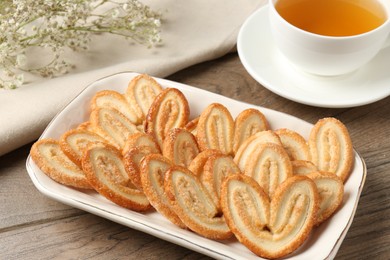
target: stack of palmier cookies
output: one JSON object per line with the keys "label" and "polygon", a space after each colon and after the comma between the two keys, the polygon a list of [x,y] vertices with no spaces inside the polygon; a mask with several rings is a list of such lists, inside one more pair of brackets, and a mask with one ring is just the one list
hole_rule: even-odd
{"label": "stack of palmier cookies", "polygon": [[150,76],[143,74],[133,78],[124,94],[109,90],[97,92],[90,102],[91,110],[89,120],[66,132],[58,139],[40,139],[31,147],[31,156],[40,169],[56,182],[81,189],[93,189],[116,204],[134,211],[156,210],[177,226],[190,230],[210,239],[227,239],[233,236],[253,252],[261,257],[272,258],[282,257],[296,250],[307,238],[313,228],[328,219],[342,204],[345,182],[353,168],[354,155],[350,136],[345,126],[335,118],[323,118],[313,126],[308,141],[292,129],[271,130],[265,116],[258,109],[246,109],[234,118],[223,104],[213,103],[206,107],[198,117],[190,120],[190,107],[184,94],[175,88],[163,88]]}

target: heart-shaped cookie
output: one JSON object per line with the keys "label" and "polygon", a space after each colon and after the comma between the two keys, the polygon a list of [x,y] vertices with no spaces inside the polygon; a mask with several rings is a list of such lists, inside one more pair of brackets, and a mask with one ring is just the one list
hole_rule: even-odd
{"label": "heart-shaped cookie", "polygon": [[189,170],[199,178],[203,178],[202,177],[204,170],[204,166],[210,156],[220,154],[222,153],[218,150],[212,149],[208,149],[201,152],[193,159],[188,167]]}
{"label": "heart-shaped cookie", "polygon": [[274,132],[270,130],[265,130],[267,131],[261,131],[251,136],[242,143],[234,157],[234,160],[236,164],[237,164],[241,171],[244,171],[247,160],[251,157],[252,153],[256,150],[257,150],[260,145],[266,143],[274,143],[279,145],[283,145],[282,144],[279,138]]}
{"label": "heart-shaped cookie", "polygon": [[126,141],[130,135],[139,132],[136,126],[132,123],[121,113],[118,110],[109,108],[96,108],[91,112],[90,117],[90,121],[94,128],[97,133],[117,148],[121,150],[124,146]]}
{"label": "heart-shaped cookie", "polygon": [[291,161],[291,162],[293,169],[293,174],[296,175],[307,175],[313,172],[319,171],[318,170],[316,166],[315,166],[313,162],[309,161],[301,160],[293,160],[295,161]]}
{"label": "heart-shaped cookie", "polygon": [[225,154],[233,154],[233,145],[234,125],[234,121],[229,111],[226,107],[221,104],[217,103],[213,103],[204,109],[199,118],[197,126],[197,135],[196,135],[199,147],[202,151],[208,149],[215,149],[220,151]]}
{"label": "heart-shaped cookie", "polygon": [[182,228],[187,228],[174,211],[165,193],[164,189],[165,175],[169,168],[173,165],[171,161],[159,154],[151,154],[144,157],[140,165],[140,175],[142,186],[144,193],[147,197],[152,205],[158,212],[164,216],[174,224]]}
{"label": "heart-shaped cookie", "polygon": [[204,187],[207,189],[219,211],[220,211],[220,195],[222,183],[226,177],[235,174],[241,174],[241,172],[237,165],[234,162],[231,156],[223,154],[214,154],[209,157],[204,165],[203,169],[203,173],[199,178]]}
{"label": "heart-shaped cookie", "polygon": [[232,236],[232,234],[224,219],[221,215],[209,194],[195,175],[185,168],[178,166],[173,166],[166,172],[165,181],[165,191],[174,210],[186,226],[193,231],[205,237],[212,239],[226,239]]}
{"label": "heart-shaped cookie", "polygon": [[77,126],[78,131],[79,130],[83,130],[91,132],[96,133],[96,132],[93,126],[90,121],[85,121],[81,123]]}
{"label": "heart-shaped cookie", "polygon": [[139,132],[140,133],[135,133],[131,135],[128,137],[122,150],[122,154],[125,155],[127,152],[136,147],[145,146],[149,147],[155,151],[154,153],[160,153],[160,149],[157,143],[151,135],[145,133]]}
{"label": "heart-shaped cookie", "polygon": [[78,129],[73,129],[69,130],[62,135],[59,141],[60,146],[63,152],[75,163],[81,168],[81,162],[84,150],[90,145],[98,143],[103,143],[108,142],[104,138],[93,132],[83,130],[76,128]]}
{"label": "heart-shaped cookie", "polygon": [[195,136],[197,135],[197,127],[199,119],[199,117],[197,117],[195,118],[190,121],[185,125],[185,129],[190,132]]}
{"label": "heart-shaped cookie", "polygon": [[34,143],[31,149],[30,154],[32,158],[39,168],[48,176],[52,179],[59,183],[77,188],[92,189],[92,187],[89,183],[84,173],[80,167],[67,157],[65,153],[61,149],[58,141],[54,139],[41,139]]}
{"label": "heart-shaped cookie", "polygon": [[272,143],[266,143],[259,145],[257,149],[252,153],[245,166],[244,170],[244,174],[250,176],[257,181],[266,193],[271,197],[280,184],[293,175],[292,166],[289,157],[287,153],[282,146]]}
{"label": "heart-shaped cookie", "polygon": [[279,186],[271,200],[257,182],[250,177],[242,174],[229,176],[222,185],[221,198],[221,204],[223,213],[230,228],[240,242],[257,255],[267,258],[277,258],[285,256],[295,250],[303,243],[310,233],[314,224],[316,223],[319,200],[319,197],[316,186],[312,180],[304,176],[295,176],[288,179]]}
{"label": "heart-shaped cookie", "polygon": [[320,200],[317,222],[316,225],[320,224],[330,217],[340,206],[342,204],[344,192],[344,186],[342,180],[337,176],[332,173],[322,172],[314,172],[307,175],[307,177],[311,178],[315,183],[319,192]]}
{"label": "heart-shaped cookie", "polygon": [[162,151],[163,155],[173,162],[174,164],[188,168],[189,165],[194,158],[199,154],[199,150],[197,142],[195,136],[190,132],[182,128],[175,128],[170,130],[167,134],[163,143],[163,147]]}
{"label": "heart-shaped cookie", "polygon": [[159,153],[159,151],[149,146],[136,146],[138,147],[134,147],[123,154],[123,160],[126,170],[128,173],[131,181],[138,189],[143,190],[143,187],[141,183],[141,179],[140,164],[142,160],[146,155]]}
{"label": "heart-shaped cookie", "polygon": [[132,79],[129,84],[124,95],[126,99],[137,115],[141,120],[144,120],[147,113],[156,96],[164,90],[159,83],[151,77],[145,74],[140,74]]}
{"label": "heart-shaped cookie", "polygon": [[267,121],[264,115],[257,109],[251,108],[244,110],[236,117],[235,122],[235,126],[233,142],[233,150],[235,154],[242,143],[248,138],[254,134],[261,131],[268,130],[269,126]]}
{"label": "heart-shaped cookie", "polygon": [[187,100],[182,92],[177,89],[173,88],[167,88],[158,95],[153,102],[149,109],[148,113],[146,117],[145,126],[145,132],[151,134],[157,142],[162,150],[163,142],[167,134],[171,129],[176,128],[183,128],[188,122],[190,111],[189,105]]}
{"label": "heart-shaped cookie", "polygon": [[282,128],[275,131],[274,131],[279,137],[282,143],[282,145],[287,152],[291,160],[301,160],[310,161],[311,158],[310,153],[309,147],[306,141],[303,136],[302,136],[298,133],[292,130],[284,128]]}
{"label": "heart-shaped cookie", "polygon": [[89,182],[95,190],[108,199],[120,206],[137,211],[144,211],[150,208],[151,206],[145,195],[138,189],[134,185],[131,181],[123,163],[123,160],[121,152],[111,145],[106,144],[96,145],[97,146],[88,147],[83,156],[82,161],[82,167]]}
{"label": "heart-shaped cookie", "polygon": [[104,90],[96,93],[91,101],[91,110],[94,110],[98,108],[105,108],[114,109],[118,111],[122,114],[131,122],[136,125],[142,122],[141,118],[137,116],[134,110],[126,100],[122,94],[117,92],[113,90]]}
{"label": "heart-shaped cookie", "polygon": [[353,166],[354,160],[352,141],[345,125],[335,118],[322,118],[313,127],[310,133],[309,144],[312,161],[320,171],[332,172],[341,178],[345,182],[351,171]]}

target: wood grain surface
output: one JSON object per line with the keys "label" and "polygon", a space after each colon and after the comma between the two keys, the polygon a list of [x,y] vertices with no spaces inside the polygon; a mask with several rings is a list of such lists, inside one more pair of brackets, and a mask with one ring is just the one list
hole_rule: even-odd
{"label": "wood grain surface", "polygon": [[[210,258],[179,246],[57,202],[44,196],[35,188],[26,171],[25,164],[31,144],[0,157],[0,259],[208,259]],[[252,79],[242,66],[236,52],[218,59],[194,66],[172,75],[168,79],[187,84],[235,99],[287,113],[312,123],[323,117],[332,116],[341,120],[349,129],[355,148],[365,160],[368,169],[367,178],[353,223],[335,259],[390,259],[390,97],[369,105],[352,108],[339,109],[319,108],[295,103],[274,94]]]}

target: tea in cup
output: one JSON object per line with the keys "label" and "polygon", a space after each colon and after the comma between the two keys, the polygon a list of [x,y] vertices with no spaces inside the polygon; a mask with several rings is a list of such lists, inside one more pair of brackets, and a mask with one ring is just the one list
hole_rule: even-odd
{"label": "tea in cup", "polygon": [[345,74],[356,70],[369,62],[385,45],[385,41],[390,42],[390,1],[385,0],[269,0],[269,12],[271,31],[276,45],[283,55],[296,67],[307,72],[318,75],[331,76]]}

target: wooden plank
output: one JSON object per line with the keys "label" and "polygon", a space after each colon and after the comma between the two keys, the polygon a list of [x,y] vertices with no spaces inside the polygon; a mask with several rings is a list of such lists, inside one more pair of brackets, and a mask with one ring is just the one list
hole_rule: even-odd
{"label": "wooden plank", "polygon": [[1,157],[0,158],[0,231],[7,230],[30,224],[35,222],[39,223],[53,219],[64,218],[77,215],[84,214],[84,212],[65,205],[48,198],[41,194],[35,187],[28,175],[25,164],[31,145],[27,145]]}
{"label": "wooden plank", "polygon": [[37,223],[8,231],[1,234],[0,239],[0,244],[3,250],[0,253],[1,259],[31,259],[35,258],[44,259],[117,259],[121,258],[130,259],[210,259],[192,251],[157,238],[112,222],[90,214],[83,214],[83,215],[54,220],[43,223]]}

